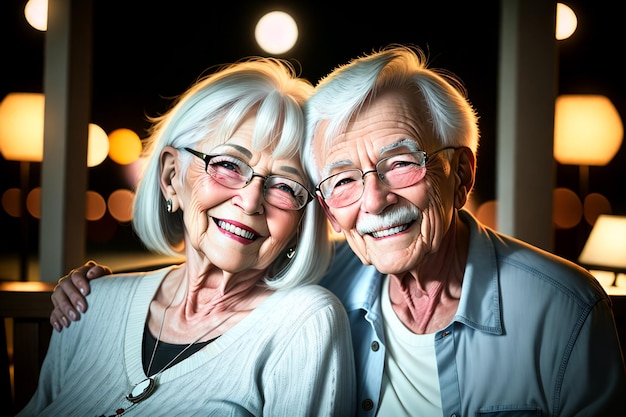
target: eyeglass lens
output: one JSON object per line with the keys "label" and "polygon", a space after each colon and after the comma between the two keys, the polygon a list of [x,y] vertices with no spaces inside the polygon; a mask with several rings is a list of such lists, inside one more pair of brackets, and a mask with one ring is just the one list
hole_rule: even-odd
{"label": "eyeglass lens", "polygon": [[[378,177],[384,184],[393,189],[404,188],[415,184],[422,180],[426,173],[425,165],[427,158],[426,152],[418,151],[391,156],[380,160],[376,165],[376,173]],[[344,207],[357,201],[362,195],[364,188],[364,176],[373,171],[368,171],[364,173],[358,169],[351,169],[333,175],[322,181],[318,187],[327,204],[332,207]]]}
{"label": "eyeglass lens", "polygon": [[[274,175],[266,177],[254,173],[253,169],[249,165],[237,158],[227,155],[206,155],[201,157],[205,160],[206,168],[206,172],[219,183],[229,188],[236,189],[242,188],[249,184],[255,176],[263,179],[263,190],[266,201],[270,204],[278,208],[285,210],[298,210],[304,207],[313,198],[308,190],[301,184],[288,178]],[[195,151],[193,155],[200,156]]]}

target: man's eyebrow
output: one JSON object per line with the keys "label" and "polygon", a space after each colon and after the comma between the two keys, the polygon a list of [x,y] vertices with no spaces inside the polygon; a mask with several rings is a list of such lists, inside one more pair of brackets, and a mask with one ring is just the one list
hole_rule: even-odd
{"label": "man's eyebrow", "polygon": [[322,171],[322,177],[326,177],[334,170],[341,167],[346,167],[353,166],[353,162],[349,160],[345,159],[344,160],[336,161],[332,163],[325,166]]}
{"label": "man's eyebrow", "polygon": [[379,155],[382,156],[390,152],[398,150],[400,148],[406,148],[410,152],[415,152],[420,150],[418,145],[416,141],[412,139],[408,138],[404,138],[400,140],[391,144],[385,146],[380,149]]}

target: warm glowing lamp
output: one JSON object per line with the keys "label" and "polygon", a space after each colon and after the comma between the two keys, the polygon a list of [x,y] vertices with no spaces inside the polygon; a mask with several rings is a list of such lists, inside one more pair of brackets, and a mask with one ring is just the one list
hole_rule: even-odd
{"label": "warm glowing lamp", "polygon": [[29,0],[25,6],[24,12],[26,19],[31,26],[40,31],[47,31],[48,4],[48,0]]}
{"label": "warm glowing lamp", "polygon": [[566,5],[562,3],[557,3],[556,16],[556,28],[555,35],[557,40],[563,40],[569,38],[575,31],[577,27],[577,19],[576,15],[572,9]]}
{"label": "warm glowing lamp", "polygon": [[596,222],[582,251],[578,260],[581,264],[591,269],[597,269],[605,271],[610,271],[614,273],[613,287],[616,285],[617,275],[620,273],[626,273],[626,216],[610,215],[603,214],[598,216]]}
{"label": "warm glowing lamp", "polygon": [[618,151],[622,142],[624,131],[622,122],[618,112],[612,103],[607,97],[599,95],[562,95],[556,98],[555,117],[554,155],[558,162],[564,164],[601,166],[608,164]]}
{"label": "warm glowing lamp", "polygon": [[623,138],[624,130],[621,118],[614,105],[607,97],[600,95],[561,95],[556,98],[554,128],[554,157],[561,164],[580,165],[581,192],[584,196],[587,192],[588,166],[603,166],[609,163],[620,148]]}
{"label": "warm glowing lamp", "polygon": [[262,49],[271,54],[282,54],[290,50],[296,43],[298,36],[298,28],[294,19],[287,13],[280,11],[273,11],[263,16],[258,22],[255,29],[255,37],[257,42]]}
{"label": "warm glowing lamp", "polygon": [[[28,234],[27,197],[30,187],[30,162],[41,162],[43,158],[44,138],[45,95],[41,93],[8,93],[0,104],[0,151],[6,160],[20,161],[21,188],[20,201],[21,229],[20,233],[21,243],[21,263],[20,268],[22,280],[27,280],[28,268],[27,260],[29,251],[28,244]],[[108,153],[108,138],[105,132],[98,126],[94,124],[89,124],[88,149],[87,162],[90,167],[101,163],[106,157]]]}
{"label": "warm glowing lamp", "polygon": [[0,149],[5,159],[10,160],[36,162],[41,162],[43,154],[44,115],[45,99],[43,94],[35,93],[9,93],[0,104]]}
{"label": "warm glowing lamp", "polygon": [[31,93],[9,93],[0,104],[0,149],[5,159],[10,160],[20,161],[20,195],[19,212],[21,219],[20,242],[20,279],[25,282],[28,278],[29,230],[29,220],[26,212],[28,191],[30,186],[30,162],[42,161],[43,149],[44,111],[45,102],[43,94]]}
{"label": "warm glowing lamp", "polygon": [[[45,96],[41,93],[9,93],[0,104],[0,151],[7,160],[34,162],[41,162],[43,158]],[[108,137],[102,128],[90,122],[88,129],[88,149],[87,166],[92,167],[101,163],[108,156],[109,146]]]}
{"label": "warm glowing lamp", "polygon": [[118,128],[110,133],[108,137],[109,143],[109,157],[115,162],[122,165],[126,165],[132,163],[140,157],[142,150],[142,144],[140,138],[133,130],[125,128]]}

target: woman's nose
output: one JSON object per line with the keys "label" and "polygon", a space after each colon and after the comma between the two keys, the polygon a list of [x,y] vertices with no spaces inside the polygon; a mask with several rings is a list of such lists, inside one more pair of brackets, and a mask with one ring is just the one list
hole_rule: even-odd
{"label": "woman's nose", "polygon": [[259,175],[254,175],[250,180],[248,184],[240,190],[241,200],[240,205],[246,214],[259,214],[263,213],[263,203],[265,202],[264,193],[264,186],[265,178]]}

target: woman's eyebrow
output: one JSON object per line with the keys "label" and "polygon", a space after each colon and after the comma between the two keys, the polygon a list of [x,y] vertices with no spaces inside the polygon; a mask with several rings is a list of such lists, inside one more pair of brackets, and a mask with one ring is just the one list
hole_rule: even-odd
{"label": "woman's eyebrow", "polygon": [[230,147],[234,149],[248,158],[252,158],[253,154],[251,151],[246,148],[236,144],[232,144],[226,143],[221,146],[225,146]]}

